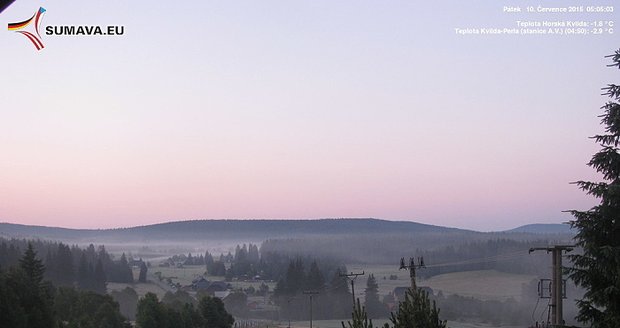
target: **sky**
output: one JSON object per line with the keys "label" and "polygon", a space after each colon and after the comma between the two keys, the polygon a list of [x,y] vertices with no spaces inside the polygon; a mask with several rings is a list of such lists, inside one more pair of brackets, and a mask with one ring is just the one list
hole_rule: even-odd
{"label": "sky", "polygon": [[[45,48],[39,51],[21,34],[2,28],[0,37],[0,222],[82,228],[113,228],[189,219],[304,219],[356,217],[402,220],[487,231],[507,229],[532,222],[559,223],[571,219],[563,210],[589,208],[596,203],[569,182],[600,178],[586,163],[599,147],[587,137],[600,132],[599,108],[608,100],[601,95],[601,88],[620,79],[619,71],[604,66],[610,62],[603,57],[620,48],[620,7],[613,13],[552,14],[503,12],[503,6],[559,6],[559,1],[442,0],[438,1],[297,0],[152,2],[148,1],[41,1],[19,0],[0,14],[1,26],[27,19],[40,7],[46,8],[40,31],[51,26],[124,26],[124,35],[90,36],[40,35]],[[616,21],[618,32],[597,35],[458,35],[454,28],[515,27],[517,20],[544,21]],[[613,0],[591,0],[582,3],[612,7]]]}

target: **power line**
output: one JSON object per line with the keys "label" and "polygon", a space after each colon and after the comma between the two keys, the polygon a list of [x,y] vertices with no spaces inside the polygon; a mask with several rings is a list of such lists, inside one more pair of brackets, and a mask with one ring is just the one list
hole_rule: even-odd
{"label": "power line", "polygon": [[352,292],[353,304],[353,309],[355,312],[355,296],[354,285],[355,279],[359,276],[363,275],[366,273],[363,271],[360,273],[356,273],[352,272],[348,274],[344,274],[340,273],[340,277],[345,277],[351,281]]}
{"label": "power line", "polygon": [[563,326],[564,322],[563,317],[563,299],[565,296],[565,284],[562,275],[562,252],[569,252],[573,250],[575,246],[573,245],[554,245],[556,246],[530,248],[529,253],[540,250],[544,250],[548,253],[552,253],[553,275],[552,273],[550,305],[551,313],[551,324],[555,327]]}
{"label": "power line", "polygon": [[500,254],[478,258],[474,258],[465,260],[441,263],[437,264],[427,265],[426,268],[432,268],[450,266],[456,265],[475,264],[486,263],[511,260],[517,258],[524,257],[527,255],[527,251],[517,251],[515,252]]}
{"label": "power line", "polygon": [[[319,292],[317,291],[303,291],[303,294],[308,295],[309,295],[310,305],[310,328],[314,327],[313,326],[313,296],[319,294]],[[290,322],[289,325],[290,327]]]}
{"label": "power line", "polygon": [[410,257],[409,265],[405,264],[404,256],[400,261],[400,266],[399,270],[408,269],[410,273],[411,285],[411,291],[415,293],[417,292],[415,269],[418,268],[425,268],[424,259],[423,257],[418,257],[418,264],[415,264],[414,259]]}

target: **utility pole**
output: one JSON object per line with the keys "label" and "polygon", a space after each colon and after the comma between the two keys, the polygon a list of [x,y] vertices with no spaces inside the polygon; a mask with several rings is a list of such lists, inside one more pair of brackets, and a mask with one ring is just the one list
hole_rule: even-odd
{"label": "utility pole", "polygon": [[417,292],[416,278],[416,274],[415,272],[416,268],[424,268],[427,266],[425,266],[423,257],[418,257],[418,264],[415,264],[414,259],[415,258],[410,258],[409,265],[405,264],[404,256],[400,261],[400,266],[399,270],[408,269],[410,273],[411,285],[412,292]]}
{"label": "utility pole", "polygon": [[[310,301],[310,328],[314,327],[313,326],[313,295],[316,295],[320,293],[317,291],[303,291],[303,294],[308,295],[309,295]],[[289,322],[289,326],[290,328],[290,324]]]}
{"label": "utility pole", "polygon": [[289,297],[287,298],[288,312],[289,310],[288,317],[288,328],[291,328],[291,317],[290,308],[290,304],[293,299],[295,299],[295,297]]}
{"label": "utility pole", "polygon": [[356,302],[355,295],[354,286],[354,282],[357,277],[365,274],[364,270],[360,273],[354,273],[352,272],[348,274],[340,274],[340,277],[347,277],[351,282],[352,289],[353,307],[353,311],[355,311],[355,306]]}
{"label": "utility pole", "polygon": [[562,252],[571,252],[575,246],[573,245],[554,245],[556,246],[530,248],[529,253],[539,250],[547,251],[547,253],[552,253],[552,262],[553,270],[552,268],[551,297],[551,323],[553,327],[563,327],[564,323],[563,318],[563,299],[565,296],[565,286],[562,274]]}

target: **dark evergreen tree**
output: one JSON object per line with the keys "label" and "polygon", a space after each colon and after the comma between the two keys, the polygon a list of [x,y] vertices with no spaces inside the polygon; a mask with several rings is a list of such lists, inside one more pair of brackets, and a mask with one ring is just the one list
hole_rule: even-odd
{"label": "dark evergreen tree", "polygon": [[396,313],[392,313],[390,321],[392,322],[394,328],[446,328],[446,322],[439,319],[439,310],[436,306],[435,301],[431,302],[426,292],[419,289],[414,292],[410,290],[406,293],[404,302],[399,303],[399,307]]}
{"label": "dark evergreen tree", "polygon": [[189,303],[185,303],[180,311],[180,323],[174,327],[190,328],[194,328],[205,327],[204,320],[198,311],[193,304]]}
{"label": "dark evergreen tree", "polygon": [[[347,321],[347,324],[341,322],[343,328],[374,328],[372,323],[372,319],[368,319],[368,316],[366,310],[360,304],[359,298],[356,302],[355,308],[352,314],[352,321]],[[386,326],[387,328],[387,323]]]}
{"label": "dark evergreen tree", "polygon": [[56,255],[53,262],[54,262],[50,269],[52,269],[55,273],[54,277],[55,277],[54,281],[55,285],[64,286],[72,286],[75,279],[73,263],[73,258],[70,247],[59,242],[57,249]]}
{"label": "dark evergreen tree", "polygon": [[21,305],[19,291],[20,286],[27,284],[27,280],[23,271],[19,269],[11,268],[9,273],[5,273],[0,270],[0,327],[12,327],[27,328],[27,317],[26,310]]}
{"label": "dark evergreen tree", "polygon": [[306,289],[310,290],[319,291],[324,290],[325,286],[325,280],[323,274],[320,270],[316,261],[313,261],[311,265],[307,276],[306,283]]}
{"label": "dark evergreen tree", "polygon": [[37,258],[31,243],[29,243],[28,247],[20,261],[20,268],[24,275],[19,272],[21,270],[15,270],[10,280],[9,285],[11,285],[18,296],[19,305],[25,313],[26,317],[27,327],[36,328],[43,328],[52,327],[54,322],[52,306],[52,297],[53,291],[51,285],[47,284],[42,281],[45,272],[45,268],[41,260]]}
{"label": "dark evergreen tree", "polygon": [[259,253],[258,246],[256,245],[251,244],[249,245],[248,254],[248,260],[252,263],[258,263],[259,261]]}
{"label": "dark evergreen tree", "polygon": [[286,274],[286,283],[285,287],[289,295],[293,295],[301,292],[304,285],[305,279],[305,274],[303,262],[300,258],[290,262],[290,264]]}
{"label": "dark evergreen tree", "polygon": [[122,282],[133,283],[133,275],[131,267],[130,267],[124,252],[116,266],[117,268],[117,276],[118,274],[117,282]]}
{"label": "dark evergreen tree", "polygon": [[234,319],[225,309],[224,303],[219,298],[204,296],[199,302],[199,310],[202,316],[205,321],[205,327],[214,328],[230,328],[234,323]]}
{"label": "dark evergreen tree", "polygon": [[191,253],[189,253],[184,263],[184,265],[192,265],[196,264],[193,262],[195,262],[194,258]]}
{"label": "dark evergreen tree", "polygon": [[370,274],[367,280],[365,292],[365,308],[371,318],[378,318],[383,317],[388,314],[384,306],[381,302],[379,298],[378,289],[378,284],[373,274]]}
{"label": "dark evergreen tree", "polygon": [[237,245],[232,265],[229,270],[233,276],[254,276],[256,273],[254,269],[254,263],[249,259],[248,252],[248,246],[244,243],[242,247]]}
{"label": "dark evergreen tree", "polygon": [[274,296],[278,297],[285,296],[293,296],[300,293],[307,286],[303,263],[301,259],[297,259],[289,262],[288,268],[285,275],[278,282],[274,290]]}
{"label": "dark evergreen tree", "polygon": [[106,277],[105,273],[103,269],[103,265],[101,260],[97,260],[93,275],[93,291],[99,293],[104,294],[106,291]]}
{"label": "dark evergreen tree", "polygon": [[147,281],[147,271],[148,269],[144,261],[141,264],[139,276],[139,282],[144,283]]}
{"label": "dark evergreen tree", "polygon": [[23,256],[20,260],[20,266],[26,275],[29,280],[33,285],[40,286],[44,276],[45,268],[41,260],[36,257],[36,252],[35,252],[31,243],[28,243],[28,247]]}
{"label": "dark evergreen tree", "polygon": [[136,322],[137,327],[142,328],[166,328],[167,324],[167,317],[165,308],[159,301],[156,295],[150,292],[140,299],[137,305]]}
{"label": "dark evergreen tree", "polygon": [[205,259],[203,255],[201,254],[200,253],[199,257],[197,257],[195,261],[195,265],[205,265]]}
{"label": "dark evergreen tree", "polygon": [[341,276],[341,273],[346,273],[346,268],[338,268],[335,272],[330,282],[330,296],[329,300],[331,312],[331,317],[336,318],[342,318],[350,316],[352,305],[352,296],[349,289],[349,284],[346,277]]}
{"label": "dark evergreen tree", "polygon": [[218,261],[214,262],[211,268],[212,269],[207,270],[210,275],[219,276],[225,276],[226,274],[226,270],[225,263],[221,261]]}
{"label": "dark evergreen tree", "polygon": [[118,328],[131,327],[119,310],[119,306],[111,296],[98,294],[90,291],[77,290],[72,288],[60,287],[57,292],[54,301],[54,307],[58,321],[65,323],[62,327],[95,327]]}
{"label": "dark evergreen tree", "polygon": [[97,253],[93,244],[89,244],[89,245],[83,253],[86,257],[86,259],[89,263],[93,263],[95,262],[97,257]]}
{"label": "dark evergreen tree", "polygon": [[207,251],[204,258],[206,269],[209,275],[215,275],[213,272],[215,271],[213,265],[214,267],[214,259],[212,255]]}
{"label": "dark evergreen tree", "polygon": [[[590,323],[595,328],[619,327],[620,319],[620,151],[620,85],[611,84],[604,88],[605,94],[612,99],[602,107],[604,112],[601,116],[605,132],[592,138],[601,146],[600,151],[593,156],[588,165],[602,175],[602,182],[578,181],[577,185],[588,194],[600,199],[600,204],[587,211],[571,211],[574,217],[570,224],[577,229],[576,242],[583,250],[582,254],[570,256],[574,266],[568,270],[571,278],[580,286],[586,289],[585,297],[577,302],[579,308],[578,321]],[[612,60],[610,67],[620,68],[620,49],[613,55],[609,56]]]}
{"label": "dark evergreen tree", "polygon": [[86,290],[94,290],[94,278],[93,274],[92,265],[87,262],[85,254],[82,254],[79,261],[77,276],[77,281],[79,288]]}
{"label": "dark evergreen tree", "polygon": [[135,320],[137,307],[137,303],[139,299],[138,295],[135,290],[129,287],[127,287],[120,291],[112,291],[110,294],[115,301],[119,303],[119,309],[122,315],[127,318],[131,320]]}
{"label": "dark evergreen tree", "polygon": [[45,276],[44,278],[50,281],[55,281],[57,278],[57,273],[53,270],[49,269],[55,267],[55,259],[50,247],[48,247],[45,259],[44,264],[47,269],[45,272]]}
{"label": "dark evergreen tree", "polygon": [[184,304],[190,304],[197,305],[197,301],[187,292],[178,289],[175,293],[170,292],[166,292],[161,302],[166,305],[180,312]]}
{"label": "dark evergreen tree", "polygon": [[97,248],[96,258],[95,256],[92,260],[90,259],[89,258],[89,263],[94,263],[97,259],[101,260],[105,270],[107,270],[113,266],[113,261],[109,254],[107,252],[105,248],[105,246],[101,245]]}
{"label": "dark evergreen tree", "polygon": [[4,240],[0,246],[0,266],[7,268],[15,264],[19,263],[19,259],[20,259],[22,255],[22,251],[11,241],[8,245]]}

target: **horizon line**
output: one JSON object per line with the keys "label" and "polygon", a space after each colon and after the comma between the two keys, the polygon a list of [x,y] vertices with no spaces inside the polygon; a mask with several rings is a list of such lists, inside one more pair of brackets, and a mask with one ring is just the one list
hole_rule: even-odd
{"label": "horizon line", "polygon": [[371,217],[323,217],[321,218],[212,218],[190,219],[173,219],[173,220],[157,222],[120,227],[94,228],[59,226],[20,223],[5,221],[0,221],[0,224],[8,224],[46,228],[53,228],[73,230],[116,230],[138,228],[157,225],[176,223],[203,221],[310,221],[333,220],[370,220],[391,222],[398,223],[414,223],[438,227],[450,228],[480,232],[503,232],[512,230],[529,225],[547,225],[556,224],[565,225],[569,222],[556,222],[552,223],[544,222],[534,222],[522,224],[514,227],[502,230],[480,230],[462,227],[448,226],[403,219],[395,219]]}

